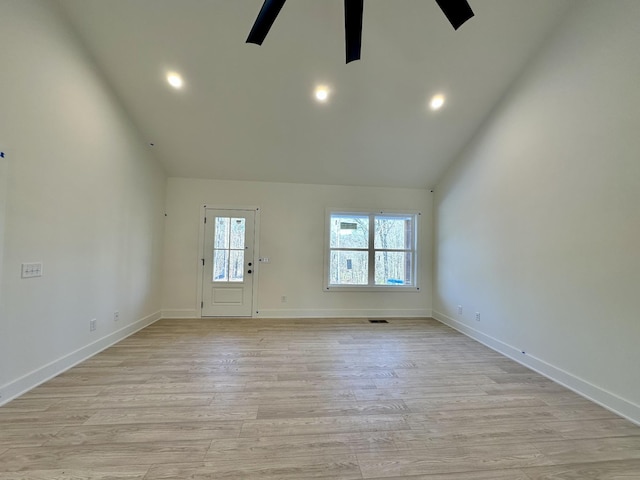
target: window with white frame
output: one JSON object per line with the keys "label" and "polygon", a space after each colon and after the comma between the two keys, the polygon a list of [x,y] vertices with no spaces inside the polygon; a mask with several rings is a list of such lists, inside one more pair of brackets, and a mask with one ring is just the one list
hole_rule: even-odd
{"label": "window with white frame", "polygon": [[327,213],[327,240],[325,278],[325,290],[350,289],[396,289],[419,290],[417,275],[417,220],[420,214],[416,212],[404,213],[377,211],[373,212],[341,211],[330,210]]}

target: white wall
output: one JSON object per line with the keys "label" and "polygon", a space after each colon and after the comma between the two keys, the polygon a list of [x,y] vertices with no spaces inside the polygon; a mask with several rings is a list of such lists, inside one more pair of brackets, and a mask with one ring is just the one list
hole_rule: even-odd
{"label": "white wall", "polygon": [[[436,275],[434,295],[434,315],[620,412],[640,423],[640,348],[640,319],[637,302],[640,289],[640,62],[638,51],[640,44],[640,2],[619,0],[615,2],[584,1],[576,8],[436,189]],[[472,319],[475,311],[482,313],[480,323]],[[463,305],[463,315],[457,315],[457,305]]]}
{"label": "white wall", "polygon": [[[4,290],[1,283],[4,259],[5,228],[6,206],[8,182],[8,160],[5,158],[0,158],[0,326],[4,317],[4,303],[3,296]],[[3,151],[3,141],[0,136],[0,151]]]}
{"label": "white wall", "polygon": [[[259,265],[258,288],[258,316],[265,317],[362,316],[378,315],[397,316],[429,316],[431,312],[431,272],[430,265],[432,234],[432,194],[423,189],[404,189],[310,185],[275,183],[222,181],[169,178],[167,190],[167,219],[166,223],[163,307],[164,315],[177,317],[200,316],[196,304],[200,254],[198,248],[201,206],[205,204],[215,206],[260,206],[259,255],[270,257],[270,264]],[[325,211],[327,207],[421,210],[421,244],[423,253],[420,266],[421,292],[355,292],[343,293],[323,291],[323,270]],[[282,294],[288,297],[287,303],[281,303]]]}
{"label": "white wall", "polygon": [[[4,0],[0,5],[0,138],[7,153],[7,185],[0,197],[6,199],[4,258],[1,276],[3,305],[0,329],[0,404],[159,316],[165,172],[147,154],[144,143],[120,107],[50,1]],[[20,279],[20,262],[43,261],[45,274],[40,278]],[[97,331],[89,333],[89,319],[97,318]],[[113,311],[120,310],[120,322],[113,322]]]}

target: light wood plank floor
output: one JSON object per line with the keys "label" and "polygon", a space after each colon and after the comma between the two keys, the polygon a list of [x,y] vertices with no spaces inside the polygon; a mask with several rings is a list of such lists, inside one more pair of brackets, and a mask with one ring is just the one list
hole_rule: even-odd
{"label": "light wood plank floor", "polygon": [[390,320],[390,324],[370,324],[365,320],[162,320],[0,408],[0,479],[330,479],[445,480],[640,479],[640,428],[517,364],[433,320]]}

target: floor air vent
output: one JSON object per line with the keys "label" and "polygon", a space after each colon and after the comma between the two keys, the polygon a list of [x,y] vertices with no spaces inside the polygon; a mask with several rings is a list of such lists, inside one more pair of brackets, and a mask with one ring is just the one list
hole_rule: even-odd
{"label": "floor air vent", "polygon": [[370,319],[369,322],[372,323],[388,323],[388,321],[383,319]]}

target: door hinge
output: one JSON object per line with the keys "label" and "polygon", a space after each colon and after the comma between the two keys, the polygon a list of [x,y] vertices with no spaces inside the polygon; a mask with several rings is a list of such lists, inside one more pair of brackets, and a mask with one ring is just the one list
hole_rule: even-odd
{"label": "door hinge", "polygon": [[203,307],[203,301],[201,301],[201,310]]}
{"label": "door hinge", "polygon": [[204,218],[204,222],[206,225],[207,221],[207,219],[205,216]]}
{"label": "door hinge", "polygon": [[202,260],[202,264],[204,267],[205,263],[205,259],[204,258],[200,259]]}

